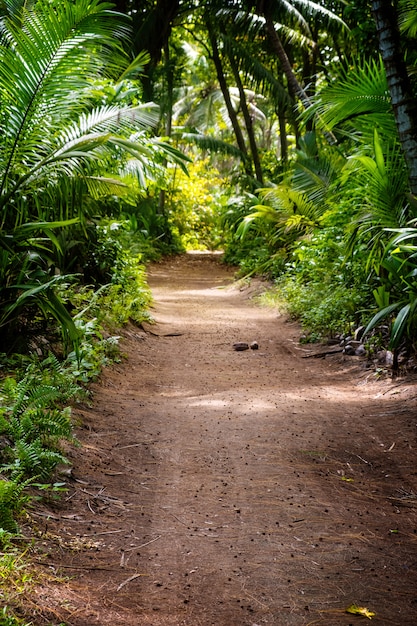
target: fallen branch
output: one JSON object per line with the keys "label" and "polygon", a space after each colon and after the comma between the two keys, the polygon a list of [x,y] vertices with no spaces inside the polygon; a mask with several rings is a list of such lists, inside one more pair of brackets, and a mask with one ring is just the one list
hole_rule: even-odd
{"label": "fallen branch", "polygon": [[161,535],[160,535],[155,538],[143,544],[129,548],[125,549],[124,552],[128,552],[133,550],[140,549],[156,541],[161,538]]}
{"label": "fallen branch", "polygon": [[143,576],[147,576],[147,574],[143,574],[137,573],[139,574],[135,574],[127,579],[118,585],[120,586],[117,587],[117,591],[119,591],[126,585],[136,579]]}
{"label": "fallen branch", "polygon": [[330,355],[339,353],[343,352],[343,348],[337,348],[339,349],[334,349],[320,352],[312,353],[306,355],[302,355],[301,359],[302,358],[323,358],[327,355]]}

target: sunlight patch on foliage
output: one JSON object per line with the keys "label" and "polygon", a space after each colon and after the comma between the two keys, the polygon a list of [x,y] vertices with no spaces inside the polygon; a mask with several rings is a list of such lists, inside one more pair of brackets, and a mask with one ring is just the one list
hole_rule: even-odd
{"label": "sunlight patch on foliage", "polygon": [[216,168],[210,164],[210,160],[206,158],[197,160],[188,166],[189,176],[185,175],[182,171],[176,169],[172,178],[172,192],[169,210],[169,218],[173,232],[187,250],[196,250],[215,249],[221,245],[221,231],[219,225],[220,208],[226,203],[225,182]]}

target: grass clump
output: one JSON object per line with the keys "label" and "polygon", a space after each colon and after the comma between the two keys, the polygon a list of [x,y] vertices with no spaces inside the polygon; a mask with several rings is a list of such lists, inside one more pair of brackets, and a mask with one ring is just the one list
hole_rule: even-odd
{"label": "grass clump", "polygon": [[32,622],[29,622],[22,618],[17,616],[18,608],[21,603],[21,598],[25,596],[33,587],[39,579],[40,574],[36,570],[31,563],[28,557],[28,549],[23,551],[13,543],[13,535],[7,531],[0,529],[0,589],[3,602],[4,603],[0,611],[0,626],[32,626]]}

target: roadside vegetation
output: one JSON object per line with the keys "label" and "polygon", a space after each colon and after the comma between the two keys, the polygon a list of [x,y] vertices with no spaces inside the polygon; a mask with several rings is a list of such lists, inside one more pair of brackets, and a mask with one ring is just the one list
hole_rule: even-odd
{"label": "roadside vegetation", "polygon": [[[364,1],[300,3],[190,1],[128,0],[115,4],[86,0],[56,4],[7,0],[0,4],[0,546],[0,572],[3,586],[19,579],[24,594],[25,557],[12,541],[40,497],[58,497],[65,488],[65,447],[74,441],[70,406],[88,400],[88,385],[108,362],[119,358],[118,333],[122,326],[147,320],[150,295],[146,282],[146,262],[188,250],[225,250],[224,261],[236,265],[240,276],[263,275],[275,283],[267,298],[302,322],[305,342],[348,336],[361,327],[367,351],[392,350],[394,371],[415,357],[417,334],[417,98],[416,12],[412,2],[400,0],[397,11],[375,0],[371,10]],[[6,605],[0,615],[0,626],[22,623]],[[385,29],[391,38],[389,46],[380,33]]]}

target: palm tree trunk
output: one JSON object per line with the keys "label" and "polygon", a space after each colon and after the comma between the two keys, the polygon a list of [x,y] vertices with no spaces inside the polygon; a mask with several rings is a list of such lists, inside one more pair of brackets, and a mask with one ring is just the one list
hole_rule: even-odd
{"label": "palm tree trunk", "polygon": [[263,174],[259,156],[258,147],[256,141],[253,124],[247,103],[245,92],[236,62],[236,61],[231,53],[228,56],[236,84],[239,91],[240,103],[244,119],[249,141],[255,172],[256,179],[261,184],[263,184]]}
{"label": "palm tree trunk", "polygon": [[151,60],[147,68],[147,72],[143,77],[142,81],[144,93],[144,101],[149,102],[154,100],[154,92],[155,70],[158,64],[161,59],[164,48],[168,41],[171,34],[173,23],[180,9],[180,0],[156,0],[152,7],[144,13],[141,11],[134,11],[132,15],[133,35],[133,53],[135,57],[141,51],[145,50],[150,54]]}
{"label": "palm tree trunk", "polygon": [[286,126],[286,116],[285,111],[279,110],[277,114],[278,114],[280,142],[281,160],[283,164],[288,164],[288,142]]}
{"label": "palm tree trunk", "polygon": [[271,45],[280,62],[283,71],[286,77],[290,93],[294,98],[298,98],[306,109],[311,106],[311,102],[308,96],[294,74],[290,61],[279,36],[276,31],[274,22],[271,14],[265,6],[266,2],[261,4],[265,5],[262,8],[263,16],[265,20],[265,27]]}
{"label": "palm tree trunk", "polygon": [[235,135],[238,146],[243,156],[243,163],[246,174],[251,177],[252,173],[250,165],[250,160],[245,143],[242,131],[240,127],[236,112],[234,109],[230,96],[219,53],[217,42],[214,31],[211,24],[207,20],[207,29],[212,50],[212,59],[215,66],[218,81],[221,89],[228,113]]}
{"label": "palm tree trunk", "polygon": [[[293,71],[291,63],[286,52],[279,36],[276,30],[272,16],[270,0],[260,0],[258,7],[265,20],[265,27],[271,46],[277,57],[281,65],[282,70],[287,79],[288,89],[290,94],[294,100],[299,99],[306,110],[312,105],[312,101],[297,79]],[[336,139],[332,132],[326,131],[324,134],[329,144],[336,144]],[[297,136],[297,127],[296,134]]]}
{"label": "palm tree trunk", "polygon": [[396,11],[389,0],[372,0],[372,8],[376,25],[380,50],[384,65],[400,141],[408,168],[410,188],[413,195],[417,196],[417,101],[414,97],[403,54],[401,49],[400,34],[398,28],[398,21]]}
{"label": "palm tree trunk", "polygon": [[[167,137],[170,137],[172,133],[172,119],[174,80],[174,71],[170,55],[169,43],[167,41],[164,46],[165,67],[167,99],[166,103],[165,120],[165,133]],[[171,244],[172,239],[166,216],[166,198],[167,194],[166,189],[161,189],[159,193],[158,206],[157,212],[164,217],[164,222],[166,230],[166,240]],[[166,161],[164,161],[164,165],[166,165]]]}

